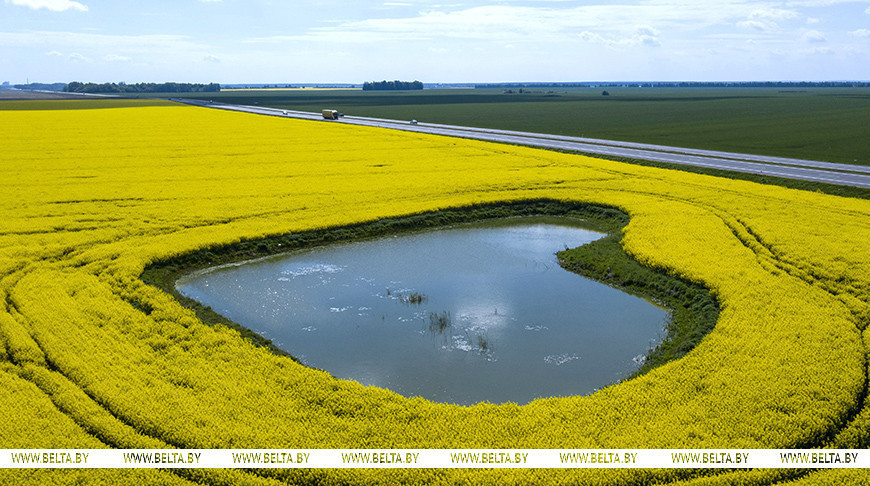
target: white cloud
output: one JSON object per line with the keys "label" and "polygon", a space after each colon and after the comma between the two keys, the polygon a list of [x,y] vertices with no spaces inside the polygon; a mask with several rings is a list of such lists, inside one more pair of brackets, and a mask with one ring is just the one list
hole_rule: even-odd
{"label": "white cloud", "polygon": [[642,25],[635,28],[635,33],[638,35],[654,37],[659,35],[659,31],[649,26]]}
{"label": "white cloud", "polygon": [[632,36],[617,38],[610,36],[606,37],[593,32],[586,31],[579,33],[579,38],[586,42],[602,44],[615,49],[626,48],[637,46],[658,47],[662,46],[662,42],[658,39],[659,31],[649,26],[637,26]]}
{"label": "white cloud", "polygon": [[802,36],[802,40],[806,42],[815,43],[819,43],[827,41],[826,37],[820,32],[816,30],[812,30],[805,32]]}
{"label": "white cloud", "polygon": [[56,50],[51,50],[53,51],[46,52],[45,55],[51,57],[63,57],[63,54],[60,52]]}
{"label": "white cloud", "polygon": [[766,9],[757,9],[752,12],[749,17],[751,19],[761,19],[778,20],[778,21],[794,19],[799,17],[798,13],[792,10],[773,8],[768,8]]}
{"label": "white cloud", "polygon": [[85,56],[78,53],[73,53],[68,56],[68,60],[75,62],[91,62],[93,61],[89,58]]}
{"label": "white cloud", "polygon": [[300,34],[247,38],[242,42],[251,43],[307,42],[342,43],[409,41],[429,41],[435,39],[455,39],[503,43],[534,43],[559,42],[567,38],[574,38],[583,32],[600,33],[614,40],[625,39],[636,35],[649,37],[640,39],[641,43],[656,44],[659,36],[631,30],[634,25],[653,25],[669,32],[675,29],[689,29],[695,31],[708,26],[732,24],[749,15],[753,9],[743,0],[718,0],[712,6],[686,1],[643,0],[639,5],[605,4],[578,6],[560,2],[548,2],[531,6],[500,4],[462,8],[453,6],[430,7],[413,15],[340,22],[328,26],[312,28]]}
{"label": "white cloud", "polygon": [[636,39],[640,44],[650,47],[661,47],[662,45],[660,41],[657,38],[648,36],[641,36]]}
{"label": "white cloud", "polygon": [[863,12],[866,14],[870,15],[870,7],[869,7]]}
{"label": "white cloud", "polygon": [[88,7],[78,2],[67,0],[3,0],[8,4],[28,7],[35,10],[42,9],[46,9],[57,12],[69,10],[88,11]]}
{"label": "white cloud", "polygon": [[826,47],[815,47],[807,50],[799,51],[803,54],[818,55],[831,55],[835,53],[834,49],[824,46]]}
{"label": "white cloud", "polygon": [[764,32],[776,32],[780,30],[780,26],[778,22],[781,22],[795,19],[799,17],[798,13],[792,10],[781,9],[777,8],[768,8],[764,9],[756,9],[751,12],[746,19],[737,23],[737,27]]}
{"label": "white cloud", "polygon": [[88,33],[48,31],[28,31],[24,32],[0,32],[0,45],[15,47],[36,47],[45,46],[53,48],[75,49],[79,51],[93,50],[139,52],[171,52],[175,50],[183,50],[204,49],[205,46],[191,42],[189,36],[173,35],[112,35]]}
{"label": "white cloud", "polygon": [[[116,68],[120,65],[136,68],[144,65],[157,66],[175,66],[180,70],[200,60],[209,53],[214,51],[214,47],[193,42],[188,36],[166,35],[112,35],[76,32],[29,31],[27,32],[0,32],[0,46],[8,47],[15,51],[25,53],[29,52],[38,53],[54,52],[44,59],[58,60],[63,59],[68,62],[62,64],[68,67],[75,65],[86,66],[90,69],[99,66]],[[89,75],[93,71],[78,76]]]}
{"label": "white cloud", "polygon": [[639,26],[635,29],[635,33],[631,39],[634,43],[650,47],[660,47],[662,44],[658,38],[659,34],[659,31],[649,26]]}
{"label": "white cloud", "polygon": [[769,30],[770,26],[769,24],[759,21],[751,20],[742,21],[737,23],[737,27],[748,29],[755,30],[763,32]]}
{"label": "white cloud", "polygon": [[817,18],[815,18],[809,17],[811,18],[807,18],[806,22],[808,25],[812,25],[817,24],[821,22],[821,20]]}
{"label": "white cloud", "polygon": [[870,30],[866,29],[859,29],[857,30],[848,32],[848,34],[853,36],[862,38],[866,38],[870,37]]}
{"label": "white cloud", "polygon": [[580,39],[586,42],[605,44],[609,41],[599,34],[587,31],[584,31],[579,34]]}
{"label": "white cloud", "polygon": [[212,55],[207,55],[203,57],[203,61],[211,63],[219,63],[221,62],[219,58]]}

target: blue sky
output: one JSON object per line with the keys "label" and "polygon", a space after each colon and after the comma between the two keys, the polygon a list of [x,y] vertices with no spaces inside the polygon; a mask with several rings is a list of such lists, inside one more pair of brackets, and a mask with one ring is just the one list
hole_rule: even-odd
{"label": "blue sky", "polygon": [[436,82],[683,80],[712,81],[769,80],[870,80],[870,0],[712,1],[625,0],[617,2],[557,0],[506,0],[489,2],[454,0],[335,1],[331,0],[153,0],[145,3],[128,0],[4,0],[0,7],[0,81],[19,83],[26,81],[162,82],[167,81],[237,83],[252,82],[361,82],[369,80],[396,79]]}

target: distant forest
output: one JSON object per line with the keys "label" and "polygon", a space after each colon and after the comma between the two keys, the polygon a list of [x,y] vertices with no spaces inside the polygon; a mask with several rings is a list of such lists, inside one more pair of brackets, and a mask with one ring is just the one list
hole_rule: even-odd
{"label": "distant forest", "polygon": [[204,84],[176,83],[172,82],[164,83],[137,83],[133,84],[119,83],[106,83],[100,84],[92,83],[70,82],[63,89],[64,92],[78,93],[179,93],[202,92],[219,92],[221,88],[220,84],[216,83]]}
{"label": "distant forest", "polygon": [[376,91],[399,90],[423,90],[423,83],[415,80],[411,82],[403,81],[387,81],[385,80],[380,82],[365,82],[362,89],[365,91]]}

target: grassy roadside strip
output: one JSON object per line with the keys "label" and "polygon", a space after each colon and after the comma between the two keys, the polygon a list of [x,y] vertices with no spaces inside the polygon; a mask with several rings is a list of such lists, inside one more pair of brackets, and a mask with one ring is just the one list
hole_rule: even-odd
{"label": "grassy roadside strip", "polygon": [[652,350],[637,374],[642,374],[656,367],[686,354],[713,328],[718,317],[718,304],[706,288],[643,266],[626,253],[620,244],[622,228],[628,223],[628,216],[617,209],[589,204],[562,202],[550,200],[539,200],[510,203],[478,205],[373,221],[344,227],[280,235],[202,250],[147,266],[141,277],[144,282],[172,295],[183,305],[195,311],[200,320],[209,325],[225,325],[234,329],[256,345],[265,347],[275,354],[293,357],[253,331],[222,316],[209,307],[182,295],[175,289],[175,283],[181,276],[204,268],[340,242],[360,240],[492,219],[525,216],[555,216],[576,218],[588,229],[607,233],[606,237],[584,246],[559,252],[559,263],[568,270],[650,300],[670,310],[671,316],[663,342]]}

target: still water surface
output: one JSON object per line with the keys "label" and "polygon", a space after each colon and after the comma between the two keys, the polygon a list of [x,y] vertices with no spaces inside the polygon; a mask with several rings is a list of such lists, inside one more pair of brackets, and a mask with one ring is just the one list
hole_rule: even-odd
{"label": "still water surface", "polygon": [[588,394],[629,375],[661,334],[668,313],[643,300],[569,272],[559,266],[554,252],[588,243],[604,235],[579,228],[566,219],[514,218],[507,220],[317,248],[282,256],[212,269],[183,278],[176,283],[180,293],[208,305],[221,314],[261,334],[308,365],[328,371],[336,377],[387,388],[407,396],[421,396],[438,402],[471,404],[483,401],[526,403],[538,397]]}

